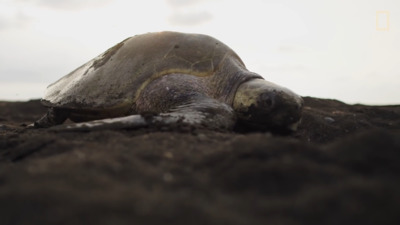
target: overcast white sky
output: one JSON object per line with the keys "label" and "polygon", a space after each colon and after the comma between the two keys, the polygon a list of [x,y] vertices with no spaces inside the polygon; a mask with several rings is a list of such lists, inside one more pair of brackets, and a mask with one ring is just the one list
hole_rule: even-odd
{"label": "overcast white sky", "polygon": [[142,33],[166,30],[207,34],[215,37],[228,45],[238,53],[249,69],[262,75],[268,80],[287,87],[304,96],[339,99],[348,103],[381,104],[400,104],[400,0],[301,0],[248,0],[244,1],[224,0],[0,0],[0,100],[24,100],[41,97],[47,85],[53,82],[127,37]]}

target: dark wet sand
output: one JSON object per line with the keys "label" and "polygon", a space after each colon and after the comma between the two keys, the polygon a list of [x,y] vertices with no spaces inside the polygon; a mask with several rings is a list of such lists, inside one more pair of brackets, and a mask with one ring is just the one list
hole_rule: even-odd
{"label": "dark wet sand", "polygon": [[262,133],[216,132],[198,128],[178,127],[170,129],[110,130],[90,132],[52,132],[45,129],[27,130],[22,126],[39,118],[45,111],[38,101],[20,102],[0,102],[0,224],[98,224],[122,225],[141,224],[301,224],[400,224],[400,106],[379,106],[348,105],[338,101],[306,97],[303,122],[296,133],[284,136]]}

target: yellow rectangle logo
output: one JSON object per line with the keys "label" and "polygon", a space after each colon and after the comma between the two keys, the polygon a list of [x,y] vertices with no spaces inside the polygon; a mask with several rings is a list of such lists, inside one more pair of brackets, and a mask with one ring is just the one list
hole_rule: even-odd
{"label": "yellow rectangle logo", "polygon": [[379,31],[389,31],[389,20],[390,15],[389,11],[376,11],[376,30]]}

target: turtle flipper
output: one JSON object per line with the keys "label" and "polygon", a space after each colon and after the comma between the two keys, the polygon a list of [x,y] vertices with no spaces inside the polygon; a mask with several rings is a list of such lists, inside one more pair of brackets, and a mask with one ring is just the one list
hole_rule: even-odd
{"label": "turtle flipper", "polygon": [[131,115],[129,116],[121,117],[106,119],[96,120],[85,122],[69,124],[55,126],[50,128],[51,130],[60,131],[86,131],[97,130],[116,129],[120,129],[137,128],[146,127],[148,123],[144,117],[140,115]]}
{"label": "turtle flipper", "polygon": [[145,127],[166,127],[178,125],[185,125],[197,127],[203,126],[209,129],[230,129],[234,126],[236,119],[233,109],[229,106],[214,99],[203,99],[202,101],[183,105],[175,108],[166,113],[162,113],[153,115],[133,115],[122,117],[107,119],[96,120],[87,122],[63,125],[52,127],[51,129],[55,130],[78,131],[105,130],[108,129],[135,129]]}

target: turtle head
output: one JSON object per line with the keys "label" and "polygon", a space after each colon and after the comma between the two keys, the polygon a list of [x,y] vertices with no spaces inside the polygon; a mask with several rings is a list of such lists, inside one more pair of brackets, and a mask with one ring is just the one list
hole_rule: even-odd
{"label": "turtle head", "polygon": [[268,130],[283,132],[291,131],[295,131],[300,122],[303,103],[303,99],[298,95],[288,89],[262,79],[252,79],[240,85],[235,95],[233,106],[238,118],[240,124],[242,124],[253,129]]}

